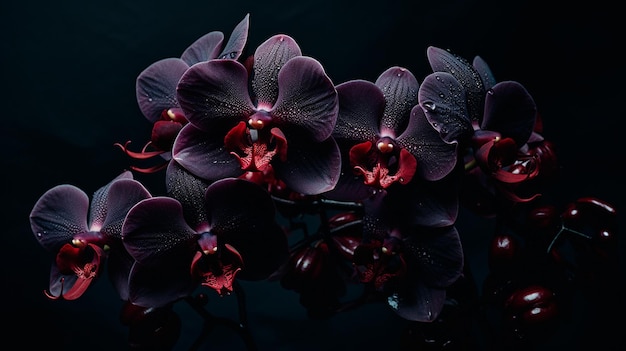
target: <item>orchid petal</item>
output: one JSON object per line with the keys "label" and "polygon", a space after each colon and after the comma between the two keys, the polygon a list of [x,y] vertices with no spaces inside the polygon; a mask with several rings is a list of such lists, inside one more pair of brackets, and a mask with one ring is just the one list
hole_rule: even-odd
{"label": "orchid petal", "polygon": [[292,140],[288,150],[288,155],[286,161],[273,163],[276,176],[287,184],[289,188],[295,192],[310,195],[316,195],[330,190],[337,184],[341,170],[341,158],[338,146],[334,139],[331,137],[323,141],[316,143],[306,140]]}
{"label": "orchid petal", "polygon": [[481,124],[481,129],[494,130],[500,132],[503,137],[511,137],[519,148],[526,143],[532,134],[537,114],[537,107],[532,97],[526,89],[520,83],[513,81],[504,81],[498,83],[487,93],[485,103],[485,111],[484,118]]}
{"label": "orchid petal", "polygon": [[408,70],[404,68],[395,66],[388,69],[379,76],[375,83],[382,91],[386,100],[385,109],[380,124],[380,131],[383,136],[388,136],[389,131],[393,134],[390,136],[394,138],[401,133],[409,122],[411,109],[418,104],[417,93],[418,95],[419,84],[414,75]]}
{"label": "orchid petal", "polygon": [[188,120],[198,128],[207,131],[211,129],[216,122],[232,121],[233,125],[238,121],[254,113],[254,107],[250,99],[248,88],[248,73],[242,64],[233,60],[210,60],[212,61],[198,63],[189,68],[181,78],[177,88],[178,100]]}
{"label": "orchid petal", "polygon": [[353,80],[338,85],[336,88],[338,96],[339,106],[338,118],[334,129],[333,136],[339,143],[343,143],[344,140],[353,142],[374,141],[379,134],[380,119],[383,114],[385,106],[385,98],[382,92],[375,84],[364,80]]}
{"label": "orchid petal", "polygon": [[133,257],[127,252],[123,246],[119,246],[111,249],[110,253],[107,257],[107,263],[108,277],[121,299],[125,301],[129,299],[128,280],[131,269],[135,261]]}
{"label": "orchid petal", "polygon": [[117,181],[124,179],[132,179],[134,175],[129,171],[124,171],[111,181],[94,192],[90,205],[88,221],[89,230],[98,231],[103,227],[108,211],[108,199],[110,186]]}
{"label": "orchid petal", "polygon": [[139,182],[133,179],[120,179],[113,182],[109,188],[107,199],[107,212],[100,231],[111,237],[121,239],[121,230],[123,222],[130,208],[142,200],[152,196],[145,187]]}
{"label": "orchid petal", "polygon": [[252,81],[252,90],[256,96],[259,105],[263,105],[272,106],[278,97],[278,73],[285,64],[291,59],[297,56],[301,56],[301,52],[300,48],[293,38],[283,34],[281,35],[275,35],[268,39],[257,47],[254,56],[254,62],[253,67],[254,73]]}
{"label": "orchid petal", "polygon": [[390,296],[387,301],[392,310],[401,317],[407,320],[421,322],[432,322],[438,317],[444,305],[446,297],[446,289],[433,288],[425,286],[419,279],[411,279],[407,287],[401,291]]}
{"label": "orchid petal", "polygon": [[479,72],[465,59],[448,51],[431,46],[427,48],[427,54],[428,60],[434,72],[446,72],[452,75],[460,84],[464,88],[466,93],[465,97],[467,103],[468,115],[471,120],[479,121],[482,117],[483,108],[486,89],[485,89]]}
{"label": "orchid petal", "polygon": [[43,247],[54,252],[58,251],[62,245],[71,241],[72,237],[77,234],[88,231],[87,220],[87,216],[89,205],[89,198],[82,190],[72,185],[65,184],[56,186],[44,193],[38,200],[34,206],[30,214],[30,218],[31,228],[36,238]]}
{"label": "orchid petal", "polygon": [[224,143],[223,139],[228,131],[217,127],[209,132],[203,132],[191,124],[188,124],[182,128],[176,140],[172,150],[173,159],[191,173],[205,180],[214,180],[229,177],[235,177],[243,173],[235,157],[228,152],[224,147]]}
{"label": "orchid petal", "polygon": [[436,72],[428,75],[423,81],[418,94],[419,103],[424,110],[426,117],[431,124],[440,134],[442,139],[448,143],[457,143],[462,142],[470,138],[473,131],[472,123],[467,113],[465,101],[463,97],[465,90],[461,85],[451,74],[443,72]]}
{"label": "orchid petal", "polygon": [[232,59],[237,60],[240,56],[243,51],[246,44],[248,38],[249,24],[249,14],[245,14],[247,15],[240,21],[232,32],[228,41],[219,55],[218,58],[227,59]]}
{"label": "orchid petal", "polygon": [[279,72],[278,77],[278,96],[271,112],[277,127],[281,128],[289,140],[289,132],[295,128],[316,142],[324,140],[330,136],[337,120],[338,106],[337,94],[333,84],[326,74],[323,68],[319,62],[309,57],[300,56],[289,60]]}
{"label": "orchid petal", "polygon": [[472,65],[479,75],[483,84],[483,88],[486,92],[493,87],[497,82],[490,68],[486,62],[479,56],[475,56],[473,60]]}
{"label": "orchid petal", "polygon": [[444,228],[429,230],[421,229],[407,237],[404,242],[406,265],[414,265],[419,273],[419,277],[424,284],[430,287],[445,288],[451,285],[462,275],[464,258],[461,242],[457,229],[453,226],[444,227]]}
{"label": "orchid petal", "polygon": [[418,105],[413,108],[411,112],[411,118],[406,129],[396,140],[402,147],[410,152],[417,159],[417,172],[423,178],[430,181],[440,180],[451,172],[457,164],[458,158],[457,148],[456,144],[449,144],[443,141],[438,133],[427,120],[423,108]]}
{"label": "orchid petal", "polygon": [[142,71],[137,78],[136,83],[136,96],[139,107],[142,113],[150,122],[154,123],[160,119],[163,111],[175,107],[179,107],[176,94],[176,87],[180,78],[190,66],[182,60],[177,58],[167,58],[155,62]]}
{"label": "orchid petal", "polygon": [[181,56],[181,60],[185,62],[190,66],[191,66],[197,63],[206,61],[217,58],[221,50],[224,37],[223,33],[219,31],[212,31],[195,40],[188,48],[187,47]]}
{"label": "orchid petal", "polygon": [[183,208],[183,213],[186,221],[192,228],[196,228],[199,224],[208,222],[208,220],[204,204],[205,191],[210,183],[192,174],[175,161],[170,161],[166,171],[166,186],[168,196],[178,200]]}
{"label": "orchid petal", "polygon": [[185,244],[193,239],[196,232],[184,221],[182,206],[177,200],[167,197],[158,196],[143,200],[133,207],[129,212],[122,228],[122,237],[124,245],[133,258],[140,262],[153,262],[165,256],[185,255],[191,249]]}
{"label": "orchid petal", "polygon": [[137,261],[132,267],[129,278],[129,299],[132,303],[140,306],[154,308],[163,306],[190,295],[197,287],[198,283],[193,280],[190,273],[191,261],[191,257],[184,259],[180,257],[173,256],[148,264],[143,264]]}

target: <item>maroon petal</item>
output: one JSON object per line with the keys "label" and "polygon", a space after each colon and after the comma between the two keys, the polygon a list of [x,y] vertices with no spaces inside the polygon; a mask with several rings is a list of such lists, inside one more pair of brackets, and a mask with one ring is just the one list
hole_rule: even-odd
{"label": "maroon petal", "polygon": [[122,246],[112,248],[107,258],[107,267],[109,280],[122,300],[127,301],[129,297],[128,280],[131,269],[135,261],[133,257],[127,252],[123,246]]}
{"label": "maroon petal", "polygon": [[467,103],[468,115],[471,120],[479,121],[482,117],[484,103],[485,89],[480,75],[466,59],[445,50],[431,46],[427,48],[427,54],[428,60],[434,72],[445,72],[451,74],[461,85],[465,90],[466,94],[465,96]]}
{"label": "maroon petal", "polygon": [[190,66],[182,60],[177,58],[166,58],[152,64],[142,71],[137,78],[136,83],[136,96],[139,107],[144,116],[153,123],[160,119],[163,111],[171,108],[178,107],[176,92],[176,87],[180,78]]}
{"label": "maroon petal", "polygon": [[50,279],[50,288],[46,295],[53,299],[57,299],[74,300],[82,296],[91,284],[99,275],[102,270],[102,261],[104,254],[104,250],[94,244],[88,244],[85,248],[81,249],[76,248],[69,244],[65,244],[59,251],[56,257],[56,262],[52,264]]}
{"label": "maroon petal", "polygon": [[250,99],[248,88],[248,74],[244,66],[235,60],[210,60],[212,61],[198,63],[189,68],[181,78],[177,88],[177,98],[188,120],[198,128],[206,131],[211,130],[215,123],[223,123],[231,120],[233,124],[251,115],[254,111],[254,107]]}
{"label": "maroon petal", "polygon": [[405,239],[404,247],[405,257],[407,265],[415,267],[415,271],[419,272],[419,278],[429,287],[445,288],[451,285],[461,276],[463,269],[464,259],[462,247],[458,232],[454,226],[450,226],[444,228],[429,230],[421,229],[410,235]]}
{"label": "maroon petal", "polygon": [[286,183],[289,188],[295,192],[308,195],[316,195],[330,190],[337,184],[341,171],[341,158],[338,146],[334,139],[331,137],[324,141],[316,143],[312,141],[302,140],[292,141],[289,147],[286,161],[273,163],[275,171],[276,177]]}
{"label": "maroon petal", "polygon": [[402,147],[410,152],[417,159],[417,171],[421,178],[431,181],[440,180],[451,172],[457,164],[458,159],[457,144],[449,144],[443,141],[440,136],[438,131],[433,128],[426,118],[425,113],[420,105],[413,107],[411,114],[411,118],[406,129],[396,140]]}
{"label": "maroon petal", "polygon": [[418,92],[419,84],[414,75],[408,70],[404,68],[395,66],[388,69],[379,76],[375,83],[379,87],[383,93],[386,101],[384,113],[380,122],[380,128],[381,135],[386,136],[396,137],[405,129],[410,117],[411,110],[418,102],[417,96]]}
{"label": "maroon petal", "polygon": [[497,82],[490,68],[486,62],[479,56],[475,56],[474,61],[473,59],[472,65],[479,74],[483,84],[483,89],[486,91],[492,88]]}
{"label": "maroon petal", "polygon": [[368,141],[374,141],[379,133],[380,120],[383,116],[385,105],[385,98],[381,90],[373,83],[363,80],[353,80],[338,85],[336,88],[338,96],[339,106],[338,118],[334,130],[333,135],[338,142],[347,141],[359,142]]}
{"label": "maroon petal", "polygon": [[485,113],[484,118],[481,124],[482,129],[498,131],[504,138],[509,137],[515,140],[518,147],[523,146],[529,139],[533,131],[537,114],[537,107],[532,97],[524,87],[520,83],[513,81],[505,81],[496,84],[492,89],[487,92],[485,103]]}
{"label": "maroon petal", "polygon": [[217,128],[208,132],[203,132],[191,124],[188,124],[182,128],[174,144],[172,151],[172,155],[174,160],[191,173],[203,179],[211,181],[227,177],[236,177],[243,173],[237,159],[224,148],[224,137],[228,130]]}
{"label": "maroon petal", "polygon": [[35,204],[30,214],[30,220],[31,228],[36,238],[43,247],[54,252],[58,251],[62,245],[69,242],[73,236],[79,233],[88,231],[87,220],[87,216],[89,205],[89,198],[82,190],[72,185],[65,184],[56,186],[43,194]]}
{"label": "maroon petal", "polygon": [[465,90],[457,80],[450,74],[443,72],[429,74],[423,81],[418,94],[419,103],[424,110],[426,117],[431,124],[440,134],[442,139],[448,143],[455,143],[462,142],[470,138],[473,132],[472,124],[468,114],[464,98]]}
{"label": "maroon petal", "polygon": [[110,187],[108,192],[106,217],[100,230],[103,233],[113,238],[121,239],[121,230],[124,219],[131,208],[140,201],[152,196],[145,187],[139,182],[133,179],[120,179],[113,182]]}
{"label": "maroon petal", "polygon": [[172,256],[153,262],[149,264],[135,263],[131,271],[129,278],[129,300],[134,304],[145,307],[160,307],[190,295],[198,286],[198,283],[193,280],[190,272],[191,268],[191,257],[181,257]]}
{"label": "maroon petal", "polygon": [[223,49],[218,58],[227,59],[232,59],[237,60],[240,56],[243,51],[247,41],[248,36],[249,24],[249,14],[246,15],[237,25],[231,34],[229,39]]}
{"label": "maroon petal", "polygon": [[224,37],[223,33],[219,31],[212,31],[199,38],[188,47],[181,56],[182,61],[186,62],[189,67],[199,62],[207,61],[218,57],[221,50]]}
{"label": "maroon petal", "polygon": [[153,197],[141,201],[130,210],[122,228],[122,237],[124,245],[134,259],[141,262],[152,262],[160,259],[164,256],[173,256],[180,255],[193,250],[186,244],[194,239],[195,232],[184,220],[181,204],[177,200],[167,197]]}
{"label": "maroon petal", "polygon": [[291,59],[297,56],[301,56],[301,51],[294,39],[286,35],[282,34],[273,36],[258,46],[254,54],[252,89],[256,96],[259,107],[269,107],[273,105],[278,96],[278,80],[279,70]]}
{"label": "maroon petal", "polygon": [[281,128],[289,139],[289,130],[295,127],[299,133],[303,132],[309,138],[315,141],[322,141],[330,136],[337,120],[338,106],[337,94],[333,84],[326,74],[323,68],[319,62],[309,57],[300,56],[289,60],[280,71],[278,75],[278,97],[271,111],[277,127]]}

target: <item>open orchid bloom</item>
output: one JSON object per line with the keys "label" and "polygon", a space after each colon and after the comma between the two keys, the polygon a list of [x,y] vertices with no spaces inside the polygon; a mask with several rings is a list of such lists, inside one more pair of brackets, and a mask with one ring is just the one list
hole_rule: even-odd
{"label": "open orchid bloom", "polygon": [[172,145],[181,128],[188,122],[177,100],[176,87],[184,72],[195,63],[216,59],[224,59],[239,60],[247,41],[249,24],[249,13],[235,28],[231,34],[228,42],[224,44],[224,34],[219,31],[211,31],[198,39],[185,49],[180,58],[166,58],[155,62],[142,71],[136,79],[136,95],[138,104],[142,113],[153,125],[150,141],[144,146],[140,152],[135,152],[128,149],[129,141],[123,145],[116,143],[127,155],[134,159],[140,160],[153,158],[157,156],[163,157],[164,161],[152,167],[142,168],[136,166],[130,167],[137,172],[151,173],[165,168],[171,156]]}
{"label": "open orchid bloom", "polygon": [[227,177],[238,177],[247,172],[262,172],[272,165],[276,177],[284,182],[294,191],[306,194],[318,194],[332,189],[338,181],[341,161],[338,147],[331,134],[337,118],[337,94],[333,84],[318,61],[310,57],[302,56],[300,48],[292,38],[286,35],[277,35],[268,39],[255,50],[251,72],[242,64],[233,60],[212,60],[196,64],[186,71],[178,85],[178,100],[189,122],[180,132],[173,146],[173,158],[189,171],[199,177],[211,181]]}
{"label": "open orchid bloom", "polygon": [[40,197],[30,214],[31,227],[36,239],[46,249],[56,254],[51,270],[50,288],[46,295],[53,299],[73,300],[79,298],[102,271],[108,250],[116,254],[109,271],[110,276],[122,298],[127,296],[125,281],[128,275],[129,265],[121,244],[121,227],[128,210],[138,202],[151,196],[144,186],[134,179],[129,171],[125,171],[106,185],[97,190],[90,201],[88,196],[81,189],[69,184],[59,185],[49,190]]}
{"label": "open orchid bloom", "polygon": [[446,176],[454,167],[457,161],[456,148],[443,142],[436,130],[427,122],[423,110],[418,105],[418,93],[420,86],[417,80],[411,72],[401,67],[391,67],[381,74],[374,83],[362,80],[353,80],[336,86],[339,97],[339,117],[333,134],[344,153],[344,164],[342,177],[338,185],[328,196],[343,198],[345,194],[352,198],[368,196],[372,190],[385,189],[395,183],[408,184],[416,175],[420,178],[431,180],[438,180]]}
{"label": "open orchid bloom", "polygon": [[[181,201],[171,197],[153,197],[139,203],[130,210],[122,230],[123,241],[128,251],[137,261],[129,277],[130,301],[137,305],[159,307],[189,295],[198,285],[209,287],[221,295],[232,293],[234,279],[255,280],[265,279],[274,272],[287,256],[287,238],[282,228],[277,224],[274,206],[268,192],[257,184],[242,179],[228,178],[216,181],[204,189],[202,181],[172,161],[167,173],[179,175],[186,174],[174,184],[169,185],[170,193],[181,197]],[[186,217],[197,218],[187,222]]]}
{"label": "open orchid bloom", "polygon": [[[376,290],[386,294],[389,306],[404,319],[429,323],[437,318],[443,307],[446,295],[446,288],[453,284],[462,274],[463,266],[463,252],[459,235],[452,222],[438,227],[432,226],[408,225],[395,210],[400,205],[397,198],[390,197],[387,191],[380,191],[363,203],[365,207],[363,240],[354,252],[354,263],[357,275],[363,283],[372,284]],[[444,219],[436,222],[446,222]]]}

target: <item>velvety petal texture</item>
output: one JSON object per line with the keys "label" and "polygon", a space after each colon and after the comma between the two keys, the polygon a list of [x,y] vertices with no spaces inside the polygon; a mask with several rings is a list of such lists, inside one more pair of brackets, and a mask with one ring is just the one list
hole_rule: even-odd
{"label": "velvety petal texture", "polygon": [[278,96],[278,73],[287,62],[294,57],[302,55],[301,49],[293,38],[287,35],[282,34],[273,36],[258,46],[254,54],[254,59],[253,68],[254,72],[251,84],[253,94],[257,101],[257,106],[264,108],[274,105]]}
{"label": "velvety petal texture", "polygon": [[338,107],[337,93],[332,82],[325,73],[323,68],[319,62],[309,57],[300,56],[287,61],[278,74],[278,97],[271,111],[275,125],[283,130],[288,140],[302,135],[315,142],[323,141],[331,135],[337,119]]}
{"label": "velvety petal texture", "polygon": [[139,108],[145,117],[152,123],[157,122],[161,117],[163,111],[172,108],[179,107],[176,95],[176,87],[180,78],[189,67],[186,62],[178,58],[167,58],[155,62],[142,71],[137,78],[136,83],[136,96]]}
{"label": "velvety petal texture", "polygon": [[346,142],[358,142],[368,140],[375,140],[379,133],[379,118],[383,115],[385,107],[385,97],[380,88],[371,82],[363,80],[355,80],[340,84],[336,86],[340,108],[333,134],[334,138],[340,143]]}
{"label": "velvety petal texture", "polygon": [[537,107],[532,97],[523,85],[515,81],[504,81],[496,84],[488,92],[486,96],[484,118],[481,124],[481,129],[497,131],[504,137],[509,137],[513,139],[518,147],[523,146],[528,140],[533,132],[537,113]]}

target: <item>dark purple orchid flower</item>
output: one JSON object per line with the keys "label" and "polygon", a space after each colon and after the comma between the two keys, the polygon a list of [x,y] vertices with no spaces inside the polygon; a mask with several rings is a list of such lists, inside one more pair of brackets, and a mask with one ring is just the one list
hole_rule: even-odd
{"label": "dark purple orchid flower", "polygon": [[173,158],[193,174],[210,181],[228,177],[238,177],[249,171],[266,171],[269,166],[273,167],[275,176],[286,183],[293,191],[309,195],[315,195],[332,189],[338,181],[341,161],[338,147],[331,134],[336,122],[338,108],[336,91],[333,84],[318,61],[310,57],[302,56],[300,48],[292,38],[286,35],[275,35],[260,45],[253,56],[254,60],[250,71],[241,63],[231,60],[213,60],[196,64],[186,71],[178,85],[178,100],[189,122],[181,131],[173,146]]}
{"label": "dark purple orchid flower", "polygon": [[128,294],[126,283],[131,264],[130,256],[125,252],[121,243],[121,227],[128,210],[138,202],[151,196],[144,186],[132,178],[130,171],[125,171],[106,185],[96,191],[91,201],[81,189],[69,184],[59,185],[49,190],[40,197],[30,214],[31,227],[35,237],[44,248],[56,254],[51,270],[50,289],[46,293],[50,298],[72,300],[79,298],[102,271],[108,252],[112,253],[109,262],[109,275],[122,298],[126,299]]}
{"label": "dark purple orchid flower", "polygon": [[430,322],[436,319],[443,308],[446,296],[446,288],[450,287],[462,274],[464,259],[460,238],[453,221],[444,218],[432,221],[442,224],[438,226],[428,226],[414,225],[395,210],[402,206],[404,199],[395,197],[385,190],[381,190],[364,202],[365,213],[363,219],[363,240],[354,252],[354,262],[357,274],[363,283],[372,284],[375,290],[384,293],[387,297],[387,304],[401,317],[413,321]]}
{"label": "dark purple orchid flower", "polygon": [[278,268],[287,257],[288,251],[286,235],[275,219],[275,207],[268,192],[257,184],[242,179],[232,178],[221,179],[205,187],[203,181],[171,161],[167,177],[175,182],[168,185],[170,194],[180,197],[180,201],[172,197],[153,197],[139,203],[130,210],[122,230],[123,241],[128,251],[136,261],[129,279],[130,301],[140,306],[159,307],[189,295],[199,285],[211,288],[221,295],[232,293],[234,279],[255,280],[265,279]]}
{"label": "dark purple orchid flower", "polygon": [[389,188],[393,183],[408,184],[416,176],[423,179],[434,180],[442,179],[453,169],[457,162],[457,155],[455,147],[443,142],[436,130],[431,126],[425,118],[424,112],[418,104],[418,92],[421,88],[417,80],[411,72],[401,67],[391,67],[381,74],[374,83],[363,80],[356,80],[343,83],[337,86],[339,101],[339,116],[333,135],[344,153],[345,160],[342,177],[336,189],[329,193],[328,197],[353,199],[369,196],[372,190]]}
{"label": "dark purple orchid flower", "polygon": [[[179,58],[167,58],[155,62],[141,72],[136,81],[136,95],[138,104],[142,113],[153,125],[151,140],[142,148],[141,152],[134,152],[128,149],[129,141],[123,145],[116,143],[128,156],[138,160],[147,159],[160,156],[167,161],[171,158],[171,151],[173,143],[181,128],[187,123],[187,119],[177,100],[176,87],[184,72],[195,63],[216,59],[239,59],[247,42],[249,23],[249,15],[248,13],[232,32],[228,42],[224,45],[224,34],[219,31],[210,32],[201,37],[187,47]],[[167,162],[161,162],[155,166],[147,168],[130,167],[134,170],[144,173],[152,173],[167,167]]]}
{"label": "dark purple orchid flower", "polygon": [[[539,193],[522,194],[532,188],[533,181],[541,173],[553,173],[555,166],[555,155],[551,144],[546,142],[541,135],[541,125],[535,102],[527,90],[517,81],[497,81],[487,63],[477,55],[471,64],[464,59],[445,50],[429,46],[427,54],[436,79],[430,79],[432,88],[420,96],[420,102],[425,108],[427,117],[433,126],[438,125],[442,138],[449,142],[461,142],[471,150],[466,159],[467,176],[474,178],[473,185],[487,188],[482,197],[493,197],[496,193],[513,202],[527,202],[537,197]],[[459,90],[465,91],[465,99],[456,99],[451,103],[442,105],[452,106],[449,113],[441,113],[435,108],[429,108],[441,105],[438,98],[440,91],[449,91],[450,95]],[[482,204],[484,208],[494,207]]]}

